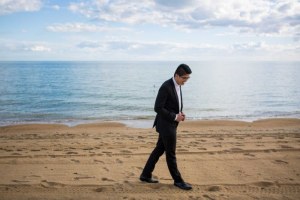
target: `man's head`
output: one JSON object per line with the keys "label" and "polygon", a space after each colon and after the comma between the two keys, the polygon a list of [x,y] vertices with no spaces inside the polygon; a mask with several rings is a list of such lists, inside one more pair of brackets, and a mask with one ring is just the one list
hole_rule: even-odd
{"label": "man's head", "polygon": [[192,72],[189,66],[185,64],[180,64],[177,68],[174,74],[175,81],[180,85],[184,85],[184,84],[190,77],[190,75]]}

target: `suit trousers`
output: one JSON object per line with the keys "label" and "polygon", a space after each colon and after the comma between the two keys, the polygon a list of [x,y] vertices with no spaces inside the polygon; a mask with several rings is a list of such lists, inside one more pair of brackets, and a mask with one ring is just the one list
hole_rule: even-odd
{"label": "suit trousers", "polygon": [[174,131],[170,132],[159,133],[159,137],[156,146],[150,155],[142,173],[143,176],[148,177],[152,177],[152,173],[155,167],[155,166],[159,159],[161,155],[165,152],[166,154],[166,159],[168,168],[170,173],[172,177],[175,182],[183,182],[183,180],[179,171],[177,167],[176,154],[176,139],[177,141],[176,134],[176,130],[173,132]]}

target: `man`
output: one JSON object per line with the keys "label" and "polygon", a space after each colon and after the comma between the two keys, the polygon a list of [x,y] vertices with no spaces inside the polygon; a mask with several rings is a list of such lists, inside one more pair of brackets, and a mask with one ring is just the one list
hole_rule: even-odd
{"label": "man", "polygon": [[181,189],[188,190],[192,189],[191,185],[187,183],[183,180],[179,171],[177,167],[176,156],[176,135],[177,127],[180,122],[185,120],[185,115],[182,111],[183,105],[181,93],[181,86],[189,79],[192,72],[188,65],[184,64],[179,65],[174,74],[173,78],[170,79],[164,82],[160,88],[156,99],[154,109],[157,114],[154,123],[153,127],[156,126],[156,130],[159,134],[158,141],[147,162],[140,177],[140,181],[151,183],[158,183],[158,180],[152,179],[152,173],[154,169],[156,164],[160,157],[165,151],[166,154],[166,159],[169,171],[174,181],[174,185]]}

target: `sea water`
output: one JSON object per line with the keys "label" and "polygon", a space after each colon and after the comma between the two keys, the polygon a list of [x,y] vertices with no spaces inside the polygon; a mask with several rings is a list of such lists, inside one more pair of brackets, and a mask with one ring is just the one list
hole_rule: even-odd
{"label": "sea water", "polygon": [[[159,61],[131,62],[127,61],[93,62],[23,62],[0,62],[0,126],[24,123],[57,123],[70,124],[87,123],[97,121],[126,121],[134,124],[136,120],[140,121],[147,120],[151,121],[155,118],[154,104],[157,93],[162,83],[173,76],[176,68],[182,62],[168,61]],[[300,118],[300,62],[223,62],[210,61],[194,62],[184,62],[189,65],[192,71],[191,77],[182,88],[184,106],[183,111],[186,115],[188,120],[209,119],[229,119],[249,121],[266,118]]]}

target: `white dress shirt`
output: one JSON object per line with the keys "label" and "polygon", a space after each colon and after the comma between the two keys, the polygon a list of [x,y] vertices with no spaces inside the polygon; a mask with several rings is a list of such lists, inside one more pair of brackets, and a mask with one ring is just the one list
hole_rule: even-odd
{"label": "white dress shirt", "polygon": [[[174,77],[172,78],[174,83],[178,98],[179,104],[179,113],[181,109],[181,96],[180,89],[180,85],[178,85]],[[177,118],[177,113],[175,119],[176,121]]]}

